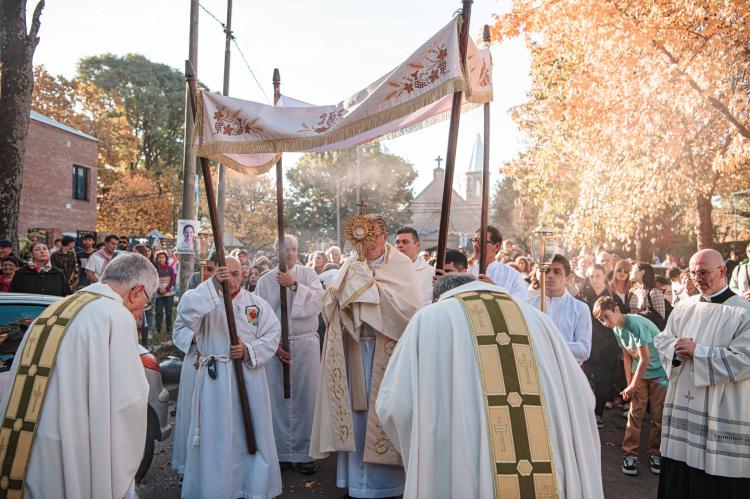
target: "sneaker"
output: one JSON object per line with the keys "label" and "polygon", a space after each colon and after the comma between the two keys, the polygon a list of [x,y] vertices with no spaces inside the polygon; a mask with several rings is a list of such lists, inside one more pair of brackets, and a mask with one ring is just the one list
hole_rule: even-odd
{"label": "sneaker", "polygon": [[303,475],[312,475],[317,473],[317,468],[314,462],[307,462],[305,463],[296,463],[294,466],[299,473]]}
{"label": "sneaker", "polygon": [[657,456],[653,455],[655,456],[650,456],[649,460],[650,468],[651,472],[655,474],[660,474],[661,464],[661,456]]}
{"label": "sneaker", "polygon": [[638,474],[638,458],[634,456],[625,456],[622,467],[622,471],[624,474],[634,476]]}
{"label": "sneaker", "polygon": [[601,429],[602,428],[604,427],[604,421],[602,416],[596,416],[596,421],[597,427]]}

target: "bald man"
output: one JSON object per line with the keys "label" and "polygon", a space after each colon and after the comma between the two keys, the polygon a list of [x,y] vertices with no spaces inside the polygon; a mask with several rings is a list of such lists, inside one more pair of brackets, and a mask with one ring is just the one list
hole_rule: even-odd
{"label": "bald man", "polygon": [[[280,336],[280,325],[272,308],[266,301],[241,287],[242,269],[238,258],[228,257],[225,266],[219,267],[213,276],[182,297],[178,307],[174,335],[183,336],[193,334],[200,357],[192,400],[192,412],[189,425],[182,498],[270,498],[282,494],[281,479],[273,431],[270,399],[265,365],[276,353]],[[242,360],[244,380],[250,407],[257,450],[255,454],[248,454],[232,360]],[[222,288],[223,281],[228,283],[239,342],[236,346],[230,344]]]}
{"label": "bald man", "polygon": [[690,259],[690,276],[700,293],[684,300],[674,309],[663,332],[655,338],[654,342],[666,371],[669,384],[664,406],[661,445],[662,463],[658,494],[659,499],[674,498],[700,498],[712,496],[726,498],[745,498],[750,488],[750,379],[750,303],[730,290],[726,283],[726,267],[720,254],[714,250],[701,250]]}

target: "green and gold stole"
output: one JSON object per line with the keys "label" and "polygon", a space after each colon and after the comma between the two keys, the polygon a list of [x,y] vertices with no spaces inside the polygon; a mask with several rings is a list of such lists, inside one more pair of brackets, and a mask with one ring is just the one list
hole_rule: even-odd
{"label": "green and gold stole", "polygon": [[20,356],[18,368],[12,383],[11,393],[0,429],[0,462],[3,466],[0,470],[0,499],[22,497],[32,448],[45,398],[50,377],[54,368],[59,347],[65,334],[76,316],[84,306],[99,298],[96,294],[85,292],[78,292],[47,307],[26,334],[27,338]]}
{"label": "green and gold stole", "polygon": [[518,305],[508,294],[490,291],[463,292],[456,296],[464,309],[470,323],[484,396],[492,463],[496,476],[495,485],[495,498],[529,498],[550,499],[558,497],[555,476],[553,453],[542,388],[533,345],[526,322]]}

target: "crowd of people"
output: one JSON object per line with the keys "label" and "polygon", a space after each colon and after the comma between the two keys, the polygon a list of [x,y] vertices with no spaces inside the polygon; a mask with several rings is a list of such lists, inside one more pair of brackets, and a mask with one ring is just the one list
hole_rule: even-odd
{"label": "crowd of people", "polygon": [[[649,414],[648,470],[660,475],[659,497],[701,497],[696,490],[724,491],[731,498],[750,485],[744,428],[750,424],[744,380],[750,377],[750,265],[733,252],[726,261],[714,250],[699,251],[687,262],[669,253],[662,262],[633,261],[602,249],[584,250],[569,258],[560,251],[545,269],[545,297],[540,292],[541,271],[528,255],[490,226],[486,231],[485,272],[480,274],[480,231],[472,240],[471,253],[449,248],[442,269],[435,269],[436,252],[422,248],[417,230],[402,226],[390,240],[384,219],[376,218],[376,242],[362,256],[344,255],[338,246],[301,255],[295,237],[286,236],[283,256],[276,241],[273,252],[232,250],[221,268],[213,255],[193,276],[177,301],[178,257],[142,244],[129,248],[127,239],[110,235],[97,245],[92,235],[83,237],[77,250],[73,239],[65,236],[51,253],[42,242],[31,245],[26,264],[17,259],[9,242],[0,240],[0,290],[65,296],[103,282],[120,254],[139,254],[152,264],[154,282],[139,283],[148,302],[131,307],[143,342],[154,332],[172,333],[174,344],[185,353],[177,406],[172,465],[184,478],[182,497],[274,497],[281,493],[281,470],[289,469],[308,476],[317,472],[316,460],[338,451],[337,482],[352,497],[426,497],[481,497],[498,486],[523,489],[533,486],[516,476],[516,483],[473,458],[461,462],[427,456],[433,452],[468,454],[506,452],[505,428],[518,420],[508,412],[483,412],[482,392],[492,406],[501,399],[516,408],[507,388],[533,394],[545,410],[549,466],[559,474],[548,484],[567,497],[601,497],[598,428],[605,426],[605,410],[620,411],[628,419],[622,443],[622,473],[637,476],[641,426]],[[242,361],[258,451],[251,455],[236,435],[243,431],[231,362]],[[482,384],[434,363],[436,359],[464,355],[476,364]],[[229,345],[222,288],[230,290],[240,344]],[[435,418],[429,411],[456,411],[454,404],[469,404],[464,422],[470,429],[457,429],[459,420]],[[286,295],[289,344],[280,345],[281,288]],[[499,349],[501,357],[517,367],[492,366],[486,348]],[[469,452],[445,435],[463,434],[466,442],[487,441]],[[430,391],[464,383],[468,393],[436,393]],[[429,335],[454,339],[436,347]],[[285,365],[289,366],[290,393],[285,396]],[[498,372],[505,385],[490,393]],[[475,349],[460,347],[474,335]],[[114,283],[117,293],[134,291]],[[118,273],[109,280],[120,284],[124,278]],[[418,378],[433,372],[433,383]],[[490,333],[491,345],[479,338]],[[531,433],[532,419],[523,425]]]}

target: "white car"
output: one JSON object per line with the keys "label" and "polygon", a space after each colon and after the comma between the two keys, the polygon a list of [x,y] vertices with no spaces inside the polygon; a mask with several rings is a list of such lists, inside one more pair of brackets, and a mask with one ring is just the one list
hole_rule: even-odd
{"label": "white car", "polygon": [[[47,306],[62,298],[57,296],[14,293],[0,293],[0,331],[9,335],[0,346],[0,397],[9,378],[9,372],[15,353],[28,326]],[[172,430],[172,426],[169,422],[168,413],[169,393],[163,386],[158,359],[145,348],[139,344],[139,352],[149,386],[147,434],[142,461],[135,478],[139,482],[147,473],[153,458],[155,440],[163,441],[168,438]]]}

